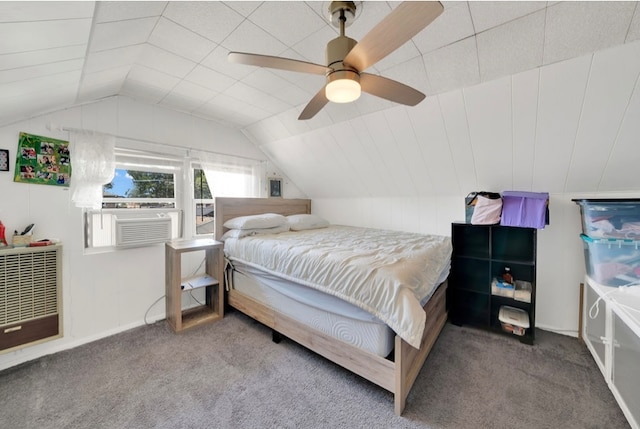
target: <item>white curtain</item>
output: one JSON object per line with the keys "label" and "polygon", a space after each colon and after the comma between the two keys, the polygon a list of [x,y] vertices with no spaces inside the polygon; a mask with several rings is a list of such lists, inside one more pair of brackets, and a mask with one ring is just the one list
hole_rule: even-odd
{"label": "white curtain", "polygon": [[102,204],[103,185],[110,183],[114,176],[115,170],[115,137],[91,131],[70,131],[70,150],[72,165],[72,173],[70,187],[72,194],[71,198],[77,207],[92,209],[100,209]]}
{"label": "white curtain", "polygon": [[264,176],[264,162],[262,161],[230,156],[204,153],[193,154],[199,158],[201,167],[205,174],[212,196],[231,197],[259,197],[261,188],[262,177]]}

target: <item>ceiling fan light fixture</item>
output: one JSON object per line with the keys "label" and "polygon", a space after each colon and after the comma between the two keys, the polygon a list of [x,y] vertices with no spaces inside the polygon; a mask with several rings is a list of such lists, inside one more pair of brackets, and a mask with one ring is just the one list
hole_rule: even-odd
{"label": "ceiling fan light fixture", "polygon": [[348,70],[340,70],[329,75],[329,81],[325,88],[325,95],[328,100],[337,103],[348,103],[357,100],[361,94],[361,87],[359,81],[359,75],[355,72]]}

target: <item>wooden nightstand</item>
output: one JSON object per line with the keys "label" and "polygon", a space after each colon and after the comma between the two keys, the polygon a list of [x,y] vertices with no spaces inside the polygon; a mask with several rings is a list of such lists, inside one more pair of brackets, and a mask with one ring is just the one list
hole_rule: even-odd
{"label": "wooden nightstand", "polygon": [[[223,276],[224,270],[223,243],[210,239],[193,239],[189,240],[176,240],[165,243],[165,275],[166,297],[166,313],[167,321],[175,333],[204,324],[220,320],[224,314]],[[205,273],[190,277],[181,277],[182,255],[187,252],[194,252],[203,250],[205,254]],[[182,311],[182,293],[186,291],[200,288],[205,288],[205,301],[204,305]]]}

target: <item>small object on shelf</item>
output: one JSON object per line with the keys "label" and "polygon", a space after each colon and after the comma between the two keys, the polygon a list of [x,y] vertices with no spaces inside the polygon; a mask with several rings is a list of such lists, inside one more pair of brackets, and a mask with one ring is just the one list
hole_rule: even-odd
{"label": "small object on shelf", "polygon": [[13,235],[12,240],[12,245],[15,247],[25,247],[29,246],[32,241],[32,235]]}
{"label": "small object on shelf", "polygon": [[1,221],[0,222],[0,247],[8,246],[5,236],[5,226],[3,225]]}
{"label": "small object on shelf", "polygon": [[181,284],[181,289],[184,290],[195,289],[203,287],[210,286],[217,284],[217,280],[208,274],[202,275],[183,280]]}
{"label": "small object on shelf", "polygon": [[512,276],[510,267],[506,267],[505,265],[503,276],[502,274],[502,279],[505,283],[513,285],[514,281],[513,276]]}
{"label": "small object on shelf", "polygon": [[53,244],[53,242],[47,239],[43,239],[35,242],[31,242],[29,243],[29,247],[35,247],[48,246]]}
{"label": "small object on shelf", "polygon": [[528,313],[524,310],[508,306],[501,306],[499,312],[499,318],[503,330],[522,337],[530,326],[529,321]]}
{"label": "small object on shelf", "polygon": [[529,282],[520,280],[516,280],[515,283],[514,294],[513,296],[514,300],[529,303],[531,302],[532,284]]}
{"label": "small object on shelf", "polygon": [[32,232],[34,226],[33,222],[26,227],[20,235],[26,235],[31,232]]}
{"label": "small object on shelf", "polygon": [[492,295],[508,297],[509,298],[514,298],[514,294],[515,290],[514,284],[505,282],[503,279],[498,279],[494,278],[492,282]]}

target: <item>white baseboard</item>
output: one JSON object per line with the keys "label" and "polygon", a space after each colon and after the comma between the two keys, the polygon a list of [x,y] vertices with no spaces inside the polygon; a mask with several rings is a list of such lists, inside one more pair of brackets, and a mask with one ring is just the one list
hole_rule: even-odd
{"label": "white baseboard", "polygon": [[142,320],[125,325],[93,335],[73,340],[65,341],[65,337],[30,347],[29,346],[12,352],[8,352],[5,356],[0,355],[0,371],[22,364],[41,357],[67,350],[120,333],[142,326],[146,324],[151,324],[165,319],[165,314],[160,314],[146,321]]}

